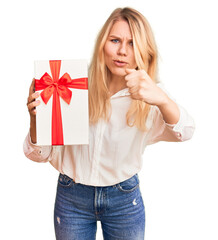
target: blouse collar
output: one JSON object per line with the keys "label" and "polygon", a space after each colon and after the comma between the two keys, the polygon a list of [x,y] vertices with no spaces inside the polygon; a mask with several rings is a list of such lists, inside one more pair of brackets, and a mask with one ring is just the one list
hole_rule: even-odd
{"label": "blouse collar", "polygon": [[130,95],[129,90],[128,92],[128,88],[125,88],[121,90],[116,93],[109,98],[112,98],[110,99],[115,98],[123,96],[127,96]]}

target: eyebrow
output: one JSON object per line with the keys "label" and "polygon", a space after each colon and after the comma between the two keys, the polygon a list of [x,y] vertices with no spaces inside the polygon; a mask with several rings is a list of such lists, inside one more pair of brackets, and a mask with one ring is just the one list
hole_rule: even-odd
{"label": "eyebrow", "polygon": [[[120,39],[122,38],[116,35],[112,35],[114,34],[108,36],[111,38],[116,38]],[[134,39],[131,38],[127,39],[132,41]]]}

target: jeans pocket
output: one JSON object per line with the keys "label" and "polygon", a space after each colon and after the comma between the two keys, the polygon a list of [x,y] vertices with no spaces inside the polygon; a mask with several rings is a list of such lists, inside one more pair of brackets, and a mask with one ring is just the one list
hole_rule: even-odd
{"label": "jeans pocket", "polygon": [[132,192],[139,187],[139,183],[138,174],[135,174],[134,176],[124,181],[119,183],[116,185],[119,191],[120,190],[122,192],[123,192],[127,193]]}
{"label": "jeans pocket", "polygon": [[66,175],[60,173],[58,180],[58,184],[63,187],[70,187],[74,182],[75,181]]}

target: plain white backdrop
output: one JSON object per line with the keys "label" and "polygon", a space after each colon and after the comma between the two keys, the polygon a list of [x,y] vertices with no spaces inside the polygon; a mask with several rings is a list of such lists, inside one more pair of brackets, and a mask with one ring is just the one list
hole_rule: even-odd
{"label": "plain white backdrop", "polygon": [[[218,100],[217,67],[218,41],[217,26],[218,18],[215,0],[186,0],[180,1],[170,0],[134,1],[112,0],[108,1],[38,0],[11,0],[0,3],[1,40],[0,47],[0,104],[1,108],[0,127],[1,168],[0,181],[0,224],[1,228],[0,239],[9,240],[15,239],[32,240],[54,240],[53,211],[58,173],[49,163],[41,164],[30,161],[24,156],[22,147],[24,139],[29,129],[29,117],[26,105],[29,86],[33,77],[33,61],[37,59],[55,59],[90,58],[92,54],[94,43],[98,32],[109,15],[115,8],[129,6],[135,8],[145,15],[152,27],[160,54],[159,69],[160,78],[170,93],[194,118],[196,125],[196,130],[193,138],[189,141],[181,143],[166,143],[162,142],[148,147],[143,155],[144,161],[143,169],[140,173],[140,182],[146,210],[146,240],[194,240],[218,240],[218,234],[218,190],[218,164],[217,149],[218,121],[217,106]],[[98,223],[97,240],[101,240],[101,227]]]}

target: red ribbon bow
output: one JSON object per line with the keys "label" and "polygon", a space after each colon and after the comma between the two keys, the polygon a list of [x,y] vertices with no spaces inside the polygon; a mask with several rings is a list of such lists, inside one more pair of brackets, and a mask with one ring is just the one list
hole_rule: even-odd
{"label": "red ribbon bow", "polygon": [[52,60],[54,61],[49,61],[52,77],[46,72],[39,80],[35,79],[35,91],[43,90],[40,95],[46,105],[53,94],[52,111],[52,145],[64,145],[63,136],[62,118],[61,111],[60,100],[59,96],[69,105],[72,97],[72,91],[68,88],[84,89],[88,89],[88,78],[71,79],[70,74],[66,73],[59,79],[60,70],[61,64],[61,60]]}

